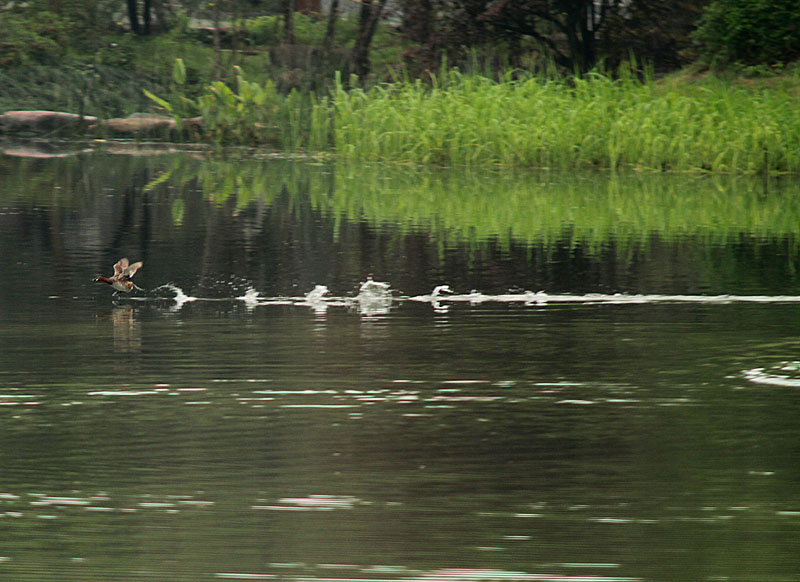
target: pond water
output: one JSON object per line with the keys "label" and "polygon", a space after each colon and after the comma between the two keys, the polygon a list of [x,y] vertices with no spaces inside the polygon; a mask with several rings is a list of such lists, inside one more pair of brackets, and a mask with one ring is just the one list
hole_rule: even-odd
{"label": "pond water", "polygon": [[[424,170],[159,150],[112,144],[45,149],[7,147],[0,166],[0,579],[19,581],[83,580],[522,581],[795,580],[800,573],[800,193],[795,180],[496,171]],[[123,256],[145,261],[134,280],[146,290],[122,297],[92,280]]]}

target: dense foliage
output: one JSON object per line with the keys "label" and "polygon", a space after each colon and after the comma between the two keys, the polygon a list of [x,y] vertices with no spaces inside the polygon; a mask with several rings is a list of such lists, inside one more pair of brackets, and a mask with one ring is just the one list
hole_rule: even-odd
{"label": "dense foliage", "polygon": [[[142,89],[161,95],[171,92],[173,62],[180,57],[186,66],[186,82],[181,90],[190,97],[198,97],[212,81],[235,81],[237,66],[246,72],[249,79],[264,82],[270,79],[284,95],[292,89],[319,90],[332,84],[335,70],[347,70],[360,25],[357,14],[343,14],[328,37],[327,15],[296,13],[292,19],[294,44],[285,44],[286,24],[279,1],[233,0],[216,3],[193,1],[150,3],[161,8],[153,14],[149,35],[132,31],[125,3],[120,0],[32,0],[24,5],[0,5],[0,112],[15,109],[52,109],[110,117],[145,110],[151,106]],[[403,44],[398,34],[384,21],[375,30],[370,53],[373,69],[383,71],[400,62]]]}
{"label": "dense foliage", "polygon": [[[623,0],[396,0],[362,0],[350,14],[294,13],[285,9],[297,0],[234,0],[212,3],[198,1],[32,0],[24,4],[0,6],[0,109],[52,109],[109,117],[158,108],[177,119],[202,116],[205,139],[215,142],[273,146],[291,150],[335,151],[342,158],[447,164],[552,167],[630,167],[665,170],[761,173],[800,172],[800,119],[796,103],[800,74],[786,63],[800,57],[800,15],[793,0]],[[706,63],[739,64],[774,76],[771,84],[712,80],[654,81],[654,73],[662,74],[700,56]],[[635,54],[646,55],[647,67],[637,68]],[[697,45],[691,45],[692,29],[698,20]]]}
{"label": "dense foliage", "polygon": [[449,62],[463,67],[474,52],[478,51],[486,61],[494,65],[529,68],[538,64],[553,62],[567,71],[586,72],[600,65],[615,67],[635,54],[637,58],[651,62],[658,71],[673,70],[692,61],[696,56],[692,48],[691,31],[708,0],[675,0],[668,2],[661,0],[467,0],[463,2],[451,2],[447,0],[402,0],[405,8],[403,32],[419,45],[410,55],[409,66],[420,61],[431,68],[446,53]]}
{"label": "dense foliage", "polygon": [[702,17],[696,35],[705,58],[722,64],[739,63],[748,65],[786,63],[800,58],[800,8],[796,0],[714,0]]}
{"label": "dense foliage", "polygon": [[542,168],[631,168],[663,171],[767,174],[788,172],[800,174],[800,114],[794,95],[800,88],[800,73],[760,82],[672,77],[655,82],[647,71],[639,71],[628,65],[612,76],[595,72],[582,78],[554,75],[549,77],[509,72],[503,80],[446,69],[428,81],[404,79],[366,89],[346,89],[340,79],[331,95],[318,97],[293,91],[286,98],[279,95],[271,83],[261,84],[246,80],[241,70],[234,84],[214,83],[196,100],[187,99],[177,92],[170,101],[152,96],[163,109],[175,115],[177,107],[190,107],[182,113],[200,112],[207,126],[206,136],[217,143],[267,144],[291,151],[333,151],[342,159],[467,166],[524,166]]}
{"label": "dense foliage", "polygon": [[535,77],[497,82],[481,76],[444,75],[429,89],[414,81],[362,91],[338,92],[334,98],[336,148],[339,155],[356,159],[449,164],[530,166],[562,169],[588,167],[748,173],[800,172],[800,112],[792,93],[798,89],[798,77],[786,78],[787,85],[748,85],[711,79],[701,82],[638,81],[638,75],[622,70],[618,79],[596,73],[581,79]]}

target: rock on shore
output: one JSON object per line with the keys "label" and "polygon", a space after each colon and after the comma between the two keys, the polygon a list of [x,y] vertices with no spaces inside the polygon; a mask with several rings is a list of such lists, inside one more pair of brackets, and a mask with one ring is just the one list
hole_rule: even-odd
{"label": "rock on shore", "polygon": [[148,113],[135,113],[126,118],[115,118],[103,120],[93,116],[83,116],[71,113],[52,111],[10,111],[0,115],[0,134],[58,135],[63,136],[90,134],[99,137],[176,139],[188,131],[199,133],[203,127],[201,118],[183,119],[180,130],[174,118]]}
{"label": "rock on shore", "polygon": [[0,133],[15,133],[30,132],[39,134],[46,133],[53,134],[74,133],[84,130],[90,125],[96,122],[98,118],[91,116],[83,116],[70,113],[38,110],[36,111],[10,111],[0,115]]}

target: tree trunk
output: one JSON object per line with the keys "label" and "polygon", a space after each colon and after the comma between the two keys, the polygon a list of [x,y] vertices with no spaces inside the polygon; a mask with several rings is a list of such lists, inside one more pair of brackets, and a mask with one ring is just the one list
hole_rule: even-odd
{"label": "tree trunk", "polygon": [[143,35],[150,35],[151,15],[151,0],[144,0],[143,21],[144,25],[143,30]]}
{"label": "tree trunk", "polygon": [[406,37],[414,41],[423,45],[428,45],[430,42],[432,29],[434,21],[433,7],[432,0],[405,0],[403,3],[403,14],[402,29]]}
{"label": "tree trunk", "polygon": [[360,78],[366,77],[370,71],[370,61],[369,57],[370,45],[378,22],[387,0],[362,0],[359,15],[359,24],[355,43],[352,54],[352,72]]}
{"label": "tree trunk", "polygon": [[137,0],[127,0],[128,12],[131,30],[131,31],[138,35],[140,31],[139,21],[138,19]]}
{"label": "tree trunk", "polygon": [[215,76],[217,80],[221,80],[223,76],[223,66],[222,62],[220,22],[219,3],[214,3],[213,18],[213,42],[215,53]]}
{"label": "tree trunk", "polygon": [[142,23],[140,24],[138,9],[139,0],[127,0],[127,6],[131,29],[135,34],[144,35],[149,35],[151,31],[152,0],[144,0],[142,16]]}
{"label": "tree trunk", "polygon": [[334,40],[336,24],[338,19],[338,14],[339,0],[331,0],[327,23],[326,32],[323,43],[323,51],[326,55],[333,45],[333,40]]}
{"label": "tree trunk", "polygon": [[284,23],[285,21],[284,40],[285,43],[291,45],[295,44],[293,17],[296,7],[296,0],[284,0]]}
{"label": "tree trunk", "polygon": [[163,0],[152,0],[152,4],[159,30],[164,31],[169,30],[172,26],[172,17],[173,15],[169,5],[165,5]]}

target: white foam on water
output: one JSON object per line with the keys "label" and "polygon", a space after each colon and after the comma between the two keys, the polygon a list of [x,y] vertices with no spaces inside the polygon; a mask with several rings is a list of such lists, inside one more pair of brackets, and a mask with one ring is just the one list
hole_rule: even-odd
{"label": "white foam on water", "polygon": [[526,291],[518,293],[486,294],[475,291],[468,293],[455,293],[445,284],[434,288],[431,294],[407,297],[408,301],[435,303],[468,303],[475,304],[488,302],[505,303],[521,303],[531,305],[545,305],[555,303],[601,304],[636,304],[659,303],[701,303],[710,304],[723,303],[800,303],[800,296],[689,295],[651,294],[627,294],[623,293],[607,294],[592,293],[588,294],[552,294],[541,291],[537,292]]}
{"label": "white foam on water", "polygon": [[[172,311],[180,310],[184,304],[190,302],[198,300],[199,298],[187,295],[180,287],[171,283],[167,283],[152,290],[154,292],[164,289],[168,290],[174,293],[174,297],[170,299],[175,303],[171,307]],[[168,297],[163,299],[169,299]]]}
{"label": "white foam on water", "polygon": [[276,578],[276,575],[268,574],[246,573],[219,572],[215,574],[216,578],[224,579],[243,580],[267,580]]}
{"label": "white foam on water", "polygon": [[254,309],[259,303],[260,293],[252,287],[248,287],[244,294],[236,298],[238,300],[243,302],[248,310]]}
{"label": "white foam on water", "polygon": [[[537,573],[484,568],[446,568],[428,571],[413,570],[402,566],[375,565],[366,567],[344,564],[326,564],[316,564],[317,570],[332,570],[331,575],[326,572],[323,576],[305,575],[298,579],[308,582],[640,582],[641,578],[617,576]],[[270,579],[278,576],[267,573],[252,573],[220,572],[215,574],[216,578],[248,580]],[[307,568],[307,564],[291,564],[274,563],[269,566],[276,569]],[[596,565],[586,564],[585,567],[609,568],[610,564],[600,564]],[[504,548],[494,547],[480,547],[479,550],[499,550]],[[355,575],[347,572],[354,569],[360,571]]]}
{"label": "white foam on water", "polygon": [[353,300],[357,302],[359,311],[362,315],[374,316],[388,313],[391,307],[393,299],[389,283],[374,281],[369,278],[360,285],[359,293]]}
{"label": "white foam on water", "polygon": [[753,383],[767,385],[796,388],[800,387],[800,362],[796,361],[786,361],[768,368],[760,367],[746,370],[742,373],[745,379]]}
{"label": "white foam on water", "polygon": [[162,394],[166,391],[163,389],[157,389],[153,390],[105,390],[88,392],[88,396],[140,396]]}
{"label": "white foam on water", "polygon": [[252,509],[272,511],[324,511],[349,510],[364,502],[358,498],[353,496],[319,495],[312,495],[302,498],[298,497],[284,498],[278,499],[275,504],[263,505],[255,505],[251,506]]}
{"label": "white foam on water", "polygon": [[39,498],[35,501],[31,501],[29,505],[36,506],[83,506],[90,505],[91,501],[89,499],[73,497],[44,496],[44,497]]}
{"label": "white foam on water", "polygon": [[[663,304],[677,303],[714,304],[756,303],[772,304],[779,303],[800,303],[800,296],[786,295],[771,296],[765,295],[706,295],[601,293],[575,294],[525,291],[491,294],[473,290],[467,293],[456,292],[447,284],[435,286],[429,294],[408,296],[394,291],[389,283],[369,279],[360,283],[356,296],[333,296],[326,285],[317,285],[303,296],[264,296],[250,285],[242,295],[226,297],[200,297],[188,295],[177,285],[168,283],[153,289],[147,297],[133,298],[142,301],[162,300],[172,302],[171,311],[178,311],[187,303],[201,301],[242,301],[249,311],[258,307],[274,305],[292,305],[310,307],[317,312],[324,313],[329,307],[341,307],[354,308],[362,315],[376,315],[388,313],[394,303],[410,302],[430,304],[436,312],[446,312],[451,305],[514,304],[533,307],[542,307],[550,305],[596,305],[600,304],[619,305]],[[159,294],[162,290],[168,291],[169,295]]]}
{"label": "white foam on water", "polygon": [[316,285],[313,290],[306,294],[304,299],[308,304],[313,304],[325,301],[329,292],[328,287],[323,285]]}

